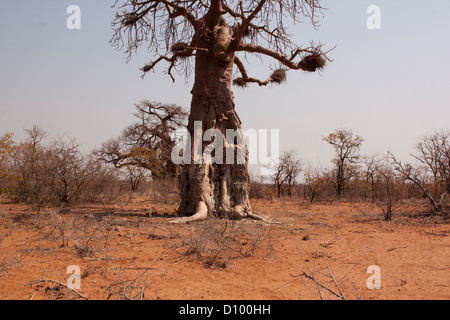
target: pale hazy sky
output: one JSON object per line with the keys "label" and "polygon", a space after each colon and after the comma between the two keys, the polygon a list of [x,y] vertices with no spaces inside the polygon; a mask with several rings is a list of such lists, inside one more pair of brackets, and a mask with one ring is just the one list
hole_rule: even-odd
{"label": "pale hazy sky", "polygon": [[[350,128],[365,139],[361,152],[365,154],[392,152],[402,158],[407,157],[419,136],[441,129],[450,128],[450,0],[417,1],[413,0],[329,0],[322,3],[328,9],[324,14],[319,30],[315,31],[306,23],[294,26],[291,30],[298,44],[308,44],[310,40],[325,43],[325,49],[338,46],[329,56],[334,60],[321,74],[309,74],[299,71],[288,71],[288,82],[280,86],[267,87],[251,86],[245,90],[234,88],[236,108],[245,128],[280,129],[280,150],[296,149],[302,158],[328,165],[332,155],[331,148],[321,138],[340,126]],[[187,84],[181,75],[174,85],[170,78],[162,72],[149,74],[142,80],[139,68],[153,57],[143,47],[130,63],[125,64],[125,54],[116,50],[108,44],[112,34],[111,25],[115,11],[109,7],[115,1],[97,0],[1,0],[0,5],[0,88],[0,133],[13,132],[18,140],[24,138],[23,129],[38,123],[52,137],[64,134],[72,136],[88,150],[109,138],[118,136],[123,128],[133,121],[134,104],[144,99],[173,103],[189,108],[192,80]],[[74,4],[81,8],[81,30],[67,30],[67,7]],[[369,30],[365,24],[369,16],[366,12],[369,5],[378,5],[381,9],[381,30]],[[270,74],[270,67],[277,64],[268,59],[264,65],[255,62],[248,68],[252,75],[266,77]]]}

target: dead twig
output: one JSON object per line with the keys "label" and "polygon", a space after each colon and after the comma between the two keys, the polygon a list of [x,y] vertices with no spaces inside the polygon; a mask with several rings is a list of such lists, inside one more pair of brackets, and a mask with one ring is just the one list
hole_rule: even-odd
{"label": "dead twig", "polygon": [[[39,280],[34,280],[28,283],[29,286],[40,283],[45,283],[47,282],[52,283],[65,288],[74,293],[80,298],[86,300],[90,300],[89,298],[85,296],[75,289],[70,287],[66,284],[63,283],[56,280],[46,279],[41,279]],[[31,300],[37,292],[37,290],[36,289],[31,297]]]}
{"label": "dead twig", "polygon": [[[304,272],[298,275],[290,275],[293,277],[300,277],[304,276],[306,278],[312,280],[317,287],[319,296],[320,296],[320,299],[323,300],[323,296],[321,291],[320,288],[322,288],[334,295],[339,299],[341,299],[346,300],[344,296],[339,294],[338,294],[318,281],[312,272],[312,274],[309,274],[305,272]],[[306,286],[306,282],[305,280],[305,284]]]}
{"label": "dead twig", "polygon": [[[327,295],[331,295],[338,299],[343,300],[347,300],[341,287],[348,288],[347,284],[341,282],[342,280],[347,278],[348,273],[344,277],[337,279],[332,268],[329,264],[325,267],[320,267],[312,260],[313,266],[308,265],[309,260],[305,259],[302,252],[297,245],[297,250],[304,263],[306,270],[296,275],[290,275],[294,279],[287,284],[289,284],[299,279],[303,279],[304,277],[304,282],[299,294],[300,295],[302,289],[306,287],[310,292],[317,295],[321,300],[325,299]],[[313,282],[315,290],[311,290],[307,285],[309,280]],[[359,295],[356,294],[357,299],[360,299]]]}

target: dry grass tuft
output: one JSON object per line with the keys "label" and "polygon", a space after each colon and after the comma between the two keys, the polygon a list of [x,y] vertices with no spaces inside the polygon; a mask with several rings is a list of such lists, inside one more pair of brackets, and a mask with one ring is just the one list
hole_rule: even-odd
{"label": "dry grass tuft", "polygon": [[194,224],[190,232],[190,237],[182,243],[189,248],[185,251],[187,255],[198,255],[206,267],[213,268],[226,268],[232,259],[260,256],[268,256],[272,254],[274,250],[268,234],[263,234],[257,224],[251,222],[247,223],[244,221],[232,221],[216,219],[211,219]]}

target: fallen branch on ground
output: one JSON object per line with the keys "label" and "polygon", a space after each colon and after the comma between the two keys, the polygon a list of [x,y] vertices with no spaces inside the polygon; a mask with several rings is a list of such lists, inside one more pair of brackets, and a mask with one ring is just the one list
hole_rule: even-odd
{"label": "fallen branch on ground", "polygon": [[76,289],[72,288],[61,282],[55,280],[45,279],[41,279],[39,280],[34,280],[28,283],[29,286],[40,283],[45,283],[47,282],[52,283],[65,288],[74,293],[80,298],[86,300],[90,300],[89,298],[83,295],[78,291]]}

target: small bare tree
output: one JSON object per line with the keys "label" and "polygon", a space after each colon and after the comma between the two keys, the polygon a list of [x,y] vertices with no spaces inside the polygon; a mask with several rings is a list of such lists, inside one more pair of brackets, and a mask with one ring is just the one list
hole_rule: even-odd
{"label": "small bare tree", "polygon": [[383,159],[379,159],[375,163],[373,174],[374,175],[373,180],[379,182],[381,186],[376,191],[375,186],[376,182],[373,182],[374,190],[375,195],[378,200],[378,204],[382,211],[385,220],[392,220],[392,214],[394,210],[399,197],[396,189],[397,185],[397,176],[394,169],[392,165],[387,157]]}
{"label": "small bare tree", "polygon": [[49,157],[48,158],[49,163],[54,170],[52,173],[53,179],[53,189],[55,194],[62,203],[68,203],[79,198],[85,183],[88,177],[87,174],[86,158],[81,153],[79,149],[79,145],[74,138],[66,137],[58,137],[48,148]]}
{"label": "small bare tree", "polygon": [[259,199],[264,198],[265,194],[265,191],[266,187],[264,182],[266,177],[262,176],[258,176],[251,174],[251,182],[250,197],[254,199]]}
{"label": "small bare tree", "polygon": [[329,143],[335,150],[335,157],[332,161],[335,165],[335,186],[338,197],[340,198],[344,191],[346,183],[354,174],[354,169],[359,157],[358,153],[363,140],[360,136],[353,134],[352,130],[343,128],[337,130],[322,139]]}
{"label": "small bare tree", "polygon": [[272,180],[276,189],[277,195],[279,198],[285,192],[290,198],[292,195],[292,190],[297,178],[301,172],[303,168],[303,163],[298,157],[294,150],[282,152],[274,174],[272,176]]}
{"label": "small bare tree", "polygon": [[27,133],[28,137],[27,143],[30,145],[32,150],[35,151],[37,150],[43,139],[47,136],[47,132],[37,125],[33,125],[30,129],[23,130]]}
{"label": "small bare tree", "polygon": [[363,192],[364,201],[367,201],[369,192],[370,194],[371,203],[375,201],[376,181],[376,177],[377,167],[379,160],[379,156],[375,154],[376,155],[371,155],[363,156],[361,161],[362,165],[361,172],[364,183],[364,194]]}
{"label": "small bare tree", "polygon": [[304,172],[304,181],[305,179],[304,186],[305,198],[309,199],[311,203],[315,200],[320,197],[320,195],[325,187],[330,183],[330,175],[329,171],[322,167],[318,166],[315,167],[310,163]]}
{"label": "small bare tree", "polygon": [[82,153],[79,145],[74,138],[66,136],[59,137],[48,144],[43,143],[46,133],[40,127],[35,126],[26,130],[28,137],[25,142],[13,145],[10,154],[10,171],[14,178],[14,195],[18,201],[26,202],[36,206],[38,213],[43,206],[50,204],[59,204],[80,201],[93,201],[99,198],[104,191],[112,185],[115,180],[114,175],[105,168],[95,159],[91,155],[87,156]]}
{"label": "small bare tree", "polygon": [[119,180],[116,170],[105,163],[96,158],[95,154],[91,153],[86,158],[86,177],[80,197],[80,200],[84,202],[110,202],[118,196]]}
{"label": "small bare tree", "polygon": [[36,206],[39,213],[40,208],[51,201],[51,191],[53,183],[52,179],[54,170],[51,166],[48,160],[49,155],[41,141],[46,137],[46,132],[36,125],[31,128],[25,130],[28,136],[26,141],[21,143],[14,148],[12,156],[13,159],[14,173],[17,178],[16,196],[18,200],[27,202]]}

